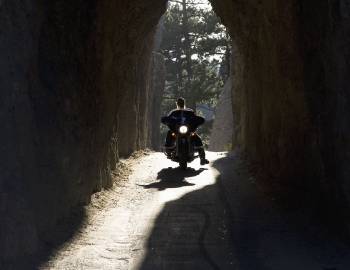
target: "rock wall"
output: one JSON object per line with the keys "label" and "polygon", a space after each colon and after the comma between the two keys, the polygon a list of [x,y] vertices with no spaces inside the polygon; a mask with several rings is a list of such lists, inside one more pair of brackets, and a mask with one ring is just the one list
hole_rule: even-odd
{"label": "rock wall", "polygon": [[134,81],[130,83],[130,87],[126,93],[126,95],[118,111],[118,149],[120,156],[125,157],[129,155],[134,151],[144,148],[148,145],[148,132],[149,122],[147,117],[149,113],[147,105],[149,102],[151,88],[150,84],[152,79],[151,72],[153,41],[154,30],[149,33],[143,46],[138,53],[136,62],[128,64],[134,65],[134,70],[130,70],[128,71],[134,73]]}
{"label": "rock wall", "polygon": [[153,108],[150,110],[149,119],[152,119],[152,124],[149,129],[150,134],[149,135],[150,140],[149,145],[152,149],[159,151],[162,143],[160,131],[160,126],[161,106],[158,105],[161,104],[164,90],[165,88],[165,78],[166,74],[164,57],[161,53],[153,52],[152,64],[153,68],[152,77],[152,84],[151,84],[153,97],[149,99],[149,108]]}
{"label": "rock wall", "polygon": [[350,175],[350,107],[349,101],[350,95],[348,78],[350,67],[350,3],[344,0],[328,1],[312,1],[293,0],[287,1],[271,0],[265,1],[251,0],[245,1],[239,0],[213,1],[214,8],[228,28],[233,39],[233,75],[234,81],[232,94],[233,98],[234,124],[234,145],[246,152],[251,159],[261,166],[263,174],[271,181],[282,181],[283,185],[296,185],[310,193],[337,203],[349,215],[350,184],[348,180]]}
{"label": "rock wall", "polygon": [[[134,66],[135,78],[136,81],[130,84],[130,88],[126,93],[122,103],[118,112],[118,152],[121,157],[128,157],[133,151],[149,147],[155,150],[159,149],[160,125],[160,110],[161,98],[165,85],[165,63],[162,55],[156,52],[159,46],[159,37],[162,31],[162,24],[158,24],[153,31],[149,32],[145,39],[142,49],[138,52],[136,65]],[[129,63],[131,66],[135,63]]]}
{"label": "rock wall", "polygon": [[[148,1],[133,0],[129,1],[61,0],[51,1],[16,0],[0,2],[0,20],[2,30],[0,34],[0,85],[1,89],[0,108],[1,133],[0,178],[0,261],[16,259],[36,252],[40,240],[57,222],[60,218],[67,215],[73,207],[89,202],[91,193],[112,185],[110,174],[118,158],[119,152],[124,155],[123,142],[131,137],[129,152],[146,145],[148,140],[146,129],[152,123],[141,117],[149,114],[147,98],[150,94],[148,85],[153,34],[159,19],[166,7],[165,1],[154,0]],[[131,122],[123,121],[122,109],[125,104],[136,120]],[[134,124],[139,133],[122,133]]]}
{"label": "rock wall", "polygon": [[211,151],[227,151],[231,150],[232,145],[233,129],[234,124],[233,123],[232,100],[232,83],[231,78],[228,78],[224,86],[220,95],[218,103],[215,109],[215,116],[210,136],[210,140],[208,150]]}

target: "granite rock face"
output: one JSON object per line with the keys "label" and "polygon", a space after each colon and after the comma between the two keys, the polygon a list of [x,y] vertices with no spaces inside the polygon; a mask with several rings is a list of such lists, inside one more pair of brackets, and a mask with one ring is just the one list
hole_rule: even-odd
{"label": "granite rock face", "polygon": [[215,116],[212,129],[211,131],[210,138],[209,146],[208,150],[213,151],[227,151],[231,150],[232,145],[233,129],[234,124],[233,123],[232,100],[232,83],[231,78],[228,78],[224,86],[220,95],[218,103],[215,110]]}
{"label": "granite rock face", "polygon": [[233,77],[234,82],[232,90],[234,121],[234,146],[239,147],[248,154],[249,158],[259,164],[264,175],[271,181],[282,181],[286,185],[295,185],[314,193],[320,197],[328,198],[346,211],[345,215],[349,216],[350,180],[350,95],[348,79],[350,72],[350,6],[347,0],[325,1],[310,1],[294,0],[286,1],[272,0],[264,1],[250,0],[246,1],[234,0],[218,1],[212,0],[214,8],[228,28],[233,40]]}
{"label": "granite rock face", "polygon": [[[67,215],[73,207],[88,203],[93,192],[112,186],[111,174],[119,155],[127,155],[139,148],[147,146],[151,120],[147,117],[151,112],[147,102],[152,94],[150,89],[153,36],[157,24],[166,7],[166,1],[95,1],[71,1],[61,0],[44,2],[28,0],[20,1],[15,0],[0,2],[0,20],[1,24],[0,41],[0,83],[1,91],[0,104],[1,138],[0,173],[0,213],[3,218],[0,223],[0,261],[15,259],[36,252],[39,241],[62,217]],[[127,110],[131,114],[126,114],[123,109]],[[128,115],[126,120],[122,115]]]}
{"label": "granite rock face", "polygon": [[152,124],[149,129],[150,134],[149,135],[150,140],[149,144],[151,148],[158,151],[161,149],[161,145],[160,126],[161,108],[162,107],[158,105],[162,102],[163,93],[165,88],[165,78],[166,74],[164,57],[161,53],[154,52],[152,60],[152,80],[151,84],[152,90],[151,92],[153,97],[149,99],[149,108],[151,108],[149,116]]}

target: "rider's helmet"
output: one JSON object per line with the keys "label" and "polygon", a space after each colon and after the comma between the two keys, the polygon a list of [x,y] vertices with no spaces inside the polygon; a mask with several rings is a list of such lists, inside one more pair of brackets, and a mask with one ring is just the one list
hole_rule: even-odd
{"label": "rider's helmet", "polygon": [[177,107],[180,109],[184,109],[185,107],[185,99],[181,97],[179,97],[176,102]]}

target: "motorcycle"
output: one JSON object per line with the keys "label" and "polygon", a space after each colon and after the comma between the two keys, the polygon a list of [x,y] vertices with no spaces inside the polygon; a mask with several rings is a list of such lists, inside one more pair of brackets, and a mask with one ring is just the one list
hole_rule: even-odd
{"label": "motorcycle", "polygon": [[[164,151],[165,155],[174,162],[178,162],[181,169],[187,169],[187,164],[191,162],[196,159],[199,155],[196,155],[196,150],[192,141],[195,135],[195,131],[192,125],[187,121],[185,117],[174,118],[170,121],[165,117],[162,118],[162,123],[167,125],[170,129],[172,133],[171,134],[172,138],[175,143],[173,147],[168,148],[168,153]],[[172,124],[168,123],[171,122]]]}

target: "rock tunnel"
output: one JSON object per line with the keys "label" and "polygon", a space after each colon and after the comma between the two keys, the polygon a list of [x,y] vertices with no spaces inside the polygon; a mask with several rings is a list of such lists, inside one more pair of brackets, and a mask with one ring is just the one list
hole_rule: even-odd
{"label": "rock tunnel", "polygon": [[[39,239],[75,206],[88,203],[93,193],[111,185],[110,175],[119,157],[128,155],[135,150],[152,146],[152,129],[157,113],[154,109],[159,95],[155,90],[151,72],[162,59],[151,52],[158,21],[166,9],[166,0],[104,0],[48,1],[17,0],[0,2],[0,58],[1,75],[0,121],[1,125],[0,186],[0,249],[5,260],[36,253]],[[345,224],[349,224],[350,176],[350,95],[348,82],[350,67],[350,3],[345,0],[290,0],[286,1],[274,0],[211,0],[214,9],[228,29],[233,41],[232,97],[234,117],[234,134],[232,141],[235,148],[241,150],[256,167],[261,181],[277,182],[287,187],[310,191],[315,197],[326,198],[341,212]]]}

